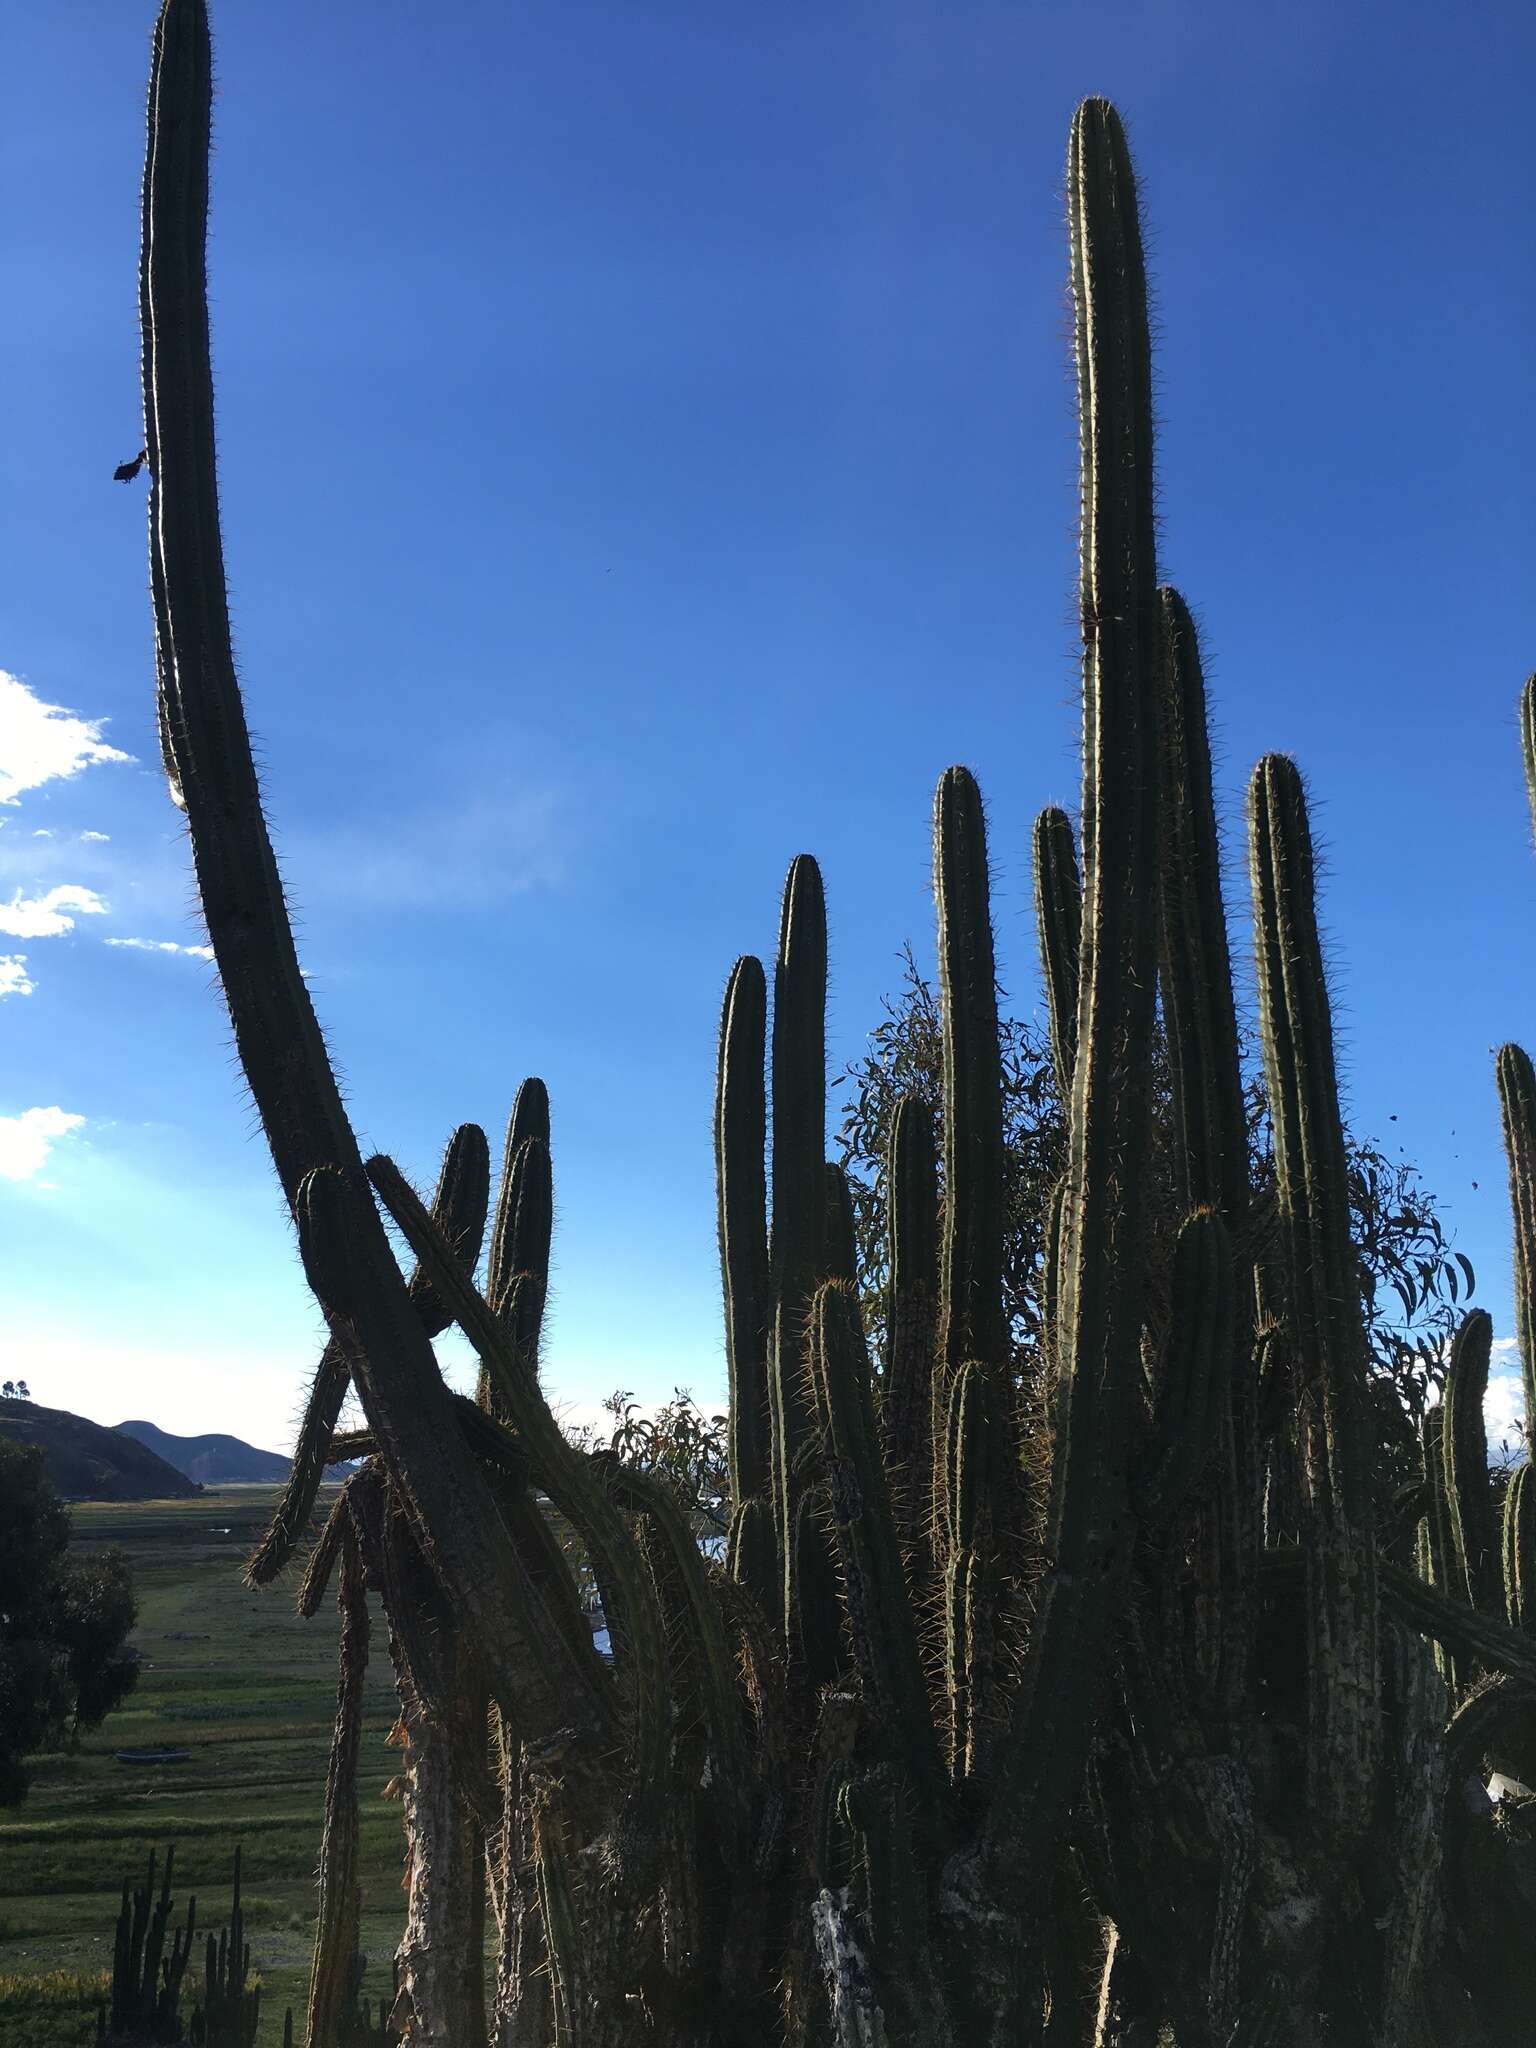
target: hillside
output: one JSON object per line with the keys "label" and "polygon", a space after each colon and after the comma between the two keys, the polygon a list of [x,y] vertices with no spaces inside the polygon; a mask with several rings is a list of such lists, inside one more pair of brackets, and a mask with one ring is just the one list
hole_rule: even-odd
{"label": "hillside", "polygon": [[130,1420],[116,1426],[119,1433],[145,1446],[186,1478],[205,1484],[250,1483],[283,1483],[289,1475],[290,1459],[255,1447],[234,1436],[218,1432],[180,1437],[144,1420]]}
{"label": "hillside", "polygon": [[116,1501],[185,1498],[201,1491],[198,1485],[144,1444],[77,1415],[26,1401],[0,1398],[0,1435],[20,1443],[37,1445],[43,1450],[46,1472],[55,1489],[65,1498]]}

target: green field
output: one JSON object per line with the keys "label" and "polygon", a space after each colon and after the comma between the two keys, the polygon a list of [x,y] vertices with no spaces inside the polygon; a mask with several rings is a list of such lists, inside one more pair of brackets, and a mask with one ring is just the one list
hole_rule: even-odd
{"label": "green field", "polygon": [[[262,2048],[280,2041],[284,2004],[302,2016],[316,1855],[336,1683],[334,1602],[309,1624],[295,1616],[291,1584],[254,1594],[240,1584],[240,1567],[275,1495],[270,1487],[236,1487],[177,1502],[79,1503],[73,1510],[76,1543],[120,1547],[131,1557],[139,1607],[140,1680],[135,1694],[72,1754],[40,1758],[27,1800],[0,1818],[0,2045],[31,2048],[94,2041],[94,1979],[109,1969],[122,1879],[170,1840],[177,1844],[176,1898],[197,1893],[199,1926],[217,1927],[227,1913],[234,1846],[242,1844],[246,1922],[254,1966],[263,1980]],[[389,1982],[389,1961],[403,1921],[401,1809],[379,1796],[399,1761],[385,1740],[394,1722],[394,1699],[382,1623],[375,1615],[362,1766],[363,1947],[370,1960],[364,1992],[376,1999]],[[115,1761],[115,1750],[160,1746],[187,1750],[184,1762],[129,1766]]]}

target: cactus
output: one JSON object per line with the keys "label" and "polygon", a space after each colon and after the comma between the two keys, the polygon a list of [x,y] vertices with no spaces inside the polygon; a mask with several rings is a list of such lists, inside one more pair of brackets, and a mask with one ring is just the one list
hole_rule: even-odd
{"label": "cactus", "polygon": [[775,1520],[784,1568],[784,1613],[787,1624],[793,1601],[793,1544],[797,1458],[809,1429],[807,1334],[811,1300],[821,1267],[825,1212],[825,1008],[827,965],[826,909],[820,872],[814,860],[802,854],[793,861],[785,884],[775,971],[772,1040],[772,1174],[769,1266],[773,1321],[769,1380]]}
{"label": "cactus", "polygon": [[1490,1486],[1484,1404],[1490,1372],[1493,1324],[1486,1310],[1472,1309],[1463,1320],[1452,1343],[1443,1390],[1441,1444],[1447,1529],[1459,1595],[1489,1614],[1499,1614],[1504,1606],[1496,1512]]}
{"label": "cactus", "polygon": [[1064,1100],[1070,1097],[1077,1042],[1082,900],[1074,836],[1069,818],[1058,806],[1044,808],[1035,821],[1033,836],[1036,915],[1057,1088]]}
{"label": "cactus", "polygon": [[[1081,433],[1082,873],[1060,811],[1036,823],[1036,892],[1056,1069],[1068,1106],[1067,1158],[1047,1241],[1042,1338],[1016,1356],[1002,1296],[1000,1071],[982,800],[967,770],[941,780],[933,830],[943,1010],[942,1187],[929,1111],[900,1104],[886,1173],[890,1284],[879,1378],[867,1354],[845,1184],[825,1163],[827,917],[819,868],[800,855],[784,888],[769,1045],[766,976],[749,957],[732,970],[722,1019],[714,1122],[734,1496],[726,1570],[704,1562],[680,1505],[655,1478],[565,1439],[537,1373],[552,1216],[548,1097],[530,1080],[513,1107],[483,1286],[478,1272],[490,1177],[483,1136],[463,1127],[429,1206],[385,1155],[362,1161],[294,954],[230,655],[216,496],[204,267],[211,60],[203,0],[164,0],[154,46],[142,278],[160,732],[240,1053],[330,1334],[283,1507],[251,1571],[269,1579],[294,1552],[328,1459],[363,1456],[312,1549],[299,1598],[311,1614],[339,1568],[342,1646],[311,2009],[311,2048],[358,2033],[345,1996],[356,1929],[353,1784],[365,1582],[381,1594],[402,1706],[412,1875],[398,1998],[414,2037],[620,2048],[647,2037],[709,2048],[1083,2040],[1098,1969],[1097,2048],[1427,2041],[1427,2012],[1508,2011],[1475,1970],[1465,1887],[1439,1854],[1455,1771],[1475,1769],[1536,1685],[1536,1498],[1523,1467],[1507,1492],[1502,1619],[1477,1415],[1488,1328],[1469,1318],[1427,1446],[1423,1577],[1382,1556],[1331,1032],[1300,775],[1275,755],[1254,776],[1250,849],[1279,1227],[1273,1247],[1255,1229],[1199,651],[1183,599],[1156,584],[1150,355],[1136,187],[1118,115],[1093,99],[1074,118],[1067,174]],[[1536,1079],[1510,1047],[1498,1061],[1515,1203],[1522,1365],[1536,1376]],[[235,1921],[208,1957],[204,2028],[246,2042],[254,2016],[236,1880]],[[614,1655],[597,1657],[543,1495],[593,1561]],[[123,1972],[153,1993],[169,1909],[124,1900]],[[430,1345],[451,1319],[482,1361],[476,1402],[449,1392]],[[1158,986],[1175,1093],[1171,1132],[1153,1125]],[[1457,1872],[1506,1850],[1470,1810],[1455,1823]],[[479,2005],[486,1900],[497,1920],[496,2009]],[[1450,1726],[1426,1642],[1466,1693]],[[393,1259],[381,1207],[415,1257],[410,1280]],[[335,1433],[349,1381],[367,1428]],[[1031,1405],[1028,1465],[1014,1426],[1023,1388]]]}
{"label": "cactus", "polygon": [[341,2048],[343,2027],[355,2007],[361,1973],[359,1967],[361,1897],[357,1877],[359,1817],[357,1771],[362,1724],[362,1699],[370,1633],[364,1573],[355,1535],[348,1525],[341,1541],[341,1560],[338,1701],[327,1776],[324,1819],[319,1862],[319,1895],[306,2021],[307,2048]]}
{"label": "cactus", "polygon": [[730,1401],[730,1483],[735,1503],[769,1497],[770,1467],[766,1350],[768,1290],[765,1079],[767,992],[761,962],[745,955],[733,967],[727,987],[720,1030],[715,1119],[718,1218]]}
{"label": "cactus", "polygon": [[1315,912],[1311,835],[1300,777],[1292,761],[1272,754],[1255,769],[1251,787],[1251,856],[1262,1041],[1275,1147],[1281,1223],[1287,1239],[1290,1333],[1302,1382],[1298,1423],[1309,1564],[1308,1795],[1315,1814],[1343,1846],[1360,1841],[1370,1823],[1380,1762],[1378,1609],[1371,1462],[1361,1311],[1349,1225],[1347,1174],[1334,1068],[1331,1016]]}
{"label": "cactus", "polygon": [[931,1113],[919,1096],[907,1095],[898,1103],[892,1121],[886,1172],[889,1273],[885,1310],[884,1367],[880,1420],[889,1491],[900,1540],[911,1569],[921,1574],[922,1554],[931,1534],[933,1508],[932,1435],[938,1317],[938,1202],[935,1141]]}
{"label": "cactus", "polygon": [[[109,2017],[99,2031],[110,2041],[130,2037],[170,2044],[181,2039],[180,1997],[196,1931],[196,1898],[189,1899],[185,1921],[181,1927],[171,1928],[175,1848],[168,1844],[161,1887],[156,1895],[156,1854],[151,1850],[144,1886],[136,1889],[125,1876],[115,1933]],[[170,1952],[166,1952],[167,1932],[171,1938]]]}

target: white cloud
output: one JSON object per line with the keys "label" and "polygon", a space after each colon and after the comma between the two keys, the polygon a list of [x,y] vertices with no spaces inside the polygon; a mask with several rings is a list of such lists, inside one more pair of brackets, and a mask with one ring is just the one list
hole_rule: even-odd
{"label": "white cloud", "polygon": [[55,1141],[84,1123],[84,1117],[54,1106],[30,1108],[15,1116],[0,1116],[0,1178],[19,1182],[34,1177],[45,1164]]}
{"label": "white cloud", "polygon": [[0,669],[0,804],[15,804],[22,793],[56,779],[65,779],[96,763],[130,761],[132,756],[103,742],[101,735],[105,721],[82,718],[68,709],[43,702],[17,677]]}
{"label": "white cloud", "polygon": [[[1502,1447],[1507,1443],[1512,1449],[1521,1442],[1520,1425],[1524,1419],[1524,1404],[1521,1380],[1517,1372],[1495,1371],[1490,1377],[1484,1404],[1484,1412],[1490,1456],[1495,1463],[1502,1462]],[[1514,1350],[1513,1339],[1495,1349]]]}
{"label": "white cloud", "polygon": [[459,913],[485,909],[521,894],[560,888],[567,879],[566,851],[578,831],[565,793],[552,787],[530,787],[436,805],[393,819],[385,833],[352,825],[330,825],[317,832],[295,832],[288,839],[288,863],[305,904],[361,906],[382,912],[447,907]]}
{"label": "white cloud", "polygon": [[73,929],[76,915],[102,914],[109,906],[96,891],[76,885],[57,885],[40,896],[28,899],[18,889],[8,904],[0,904],[0,931],[12,936],[31,938],[58,936]]}
{"label": "white cloud", "polygon": [[36,828],[32,835],[35,838],[41,838],[50,839],[54,837],[53,831],[48,828]]}
{"label": "white cloud", "polygon": [[33,993],[36,985],[27,972],[25,955],[0,955],[0,999],[13,995],[29,995]]}
{"label": "white cloud", "polygon": [[108,843],[111,835],[93,830],[88,830],[79,835],[83,843]]}
{"label": "white cloud", "polygon": [[104,940],[105,945],[117,948],[192,957],[211,961],[214,955],[210,945],[186,945],[168,941],[156,941],[135,937],[118,938],[114,937]]}

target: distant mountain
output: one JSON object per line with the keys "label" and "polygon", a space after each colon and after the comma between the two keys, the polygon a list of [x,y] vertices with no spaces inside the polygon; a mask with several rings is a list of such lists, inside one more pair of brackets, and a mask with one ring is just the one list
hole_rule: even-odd
{"label": "distant mountain", "polygon": [[144,1420],[130,1420],[116,1426],[119,1433],[145,1447],[187,1478],[205,1484],[287,1481],[290,1470],[290,1459],[255,1447],[232,1435],[213,1433],[190,1436],[175,1436]]}
{"label": "distant mountain", "polygon": [[128,1500],[182,1498],[197,1494],[202,1489],[180,1469],[156,1454],[155,1448],[69,1412],[47,1408],[33,1402],[0,1398],[0,1437],[41,1447],[48,1477],[59,1494],[70,1499]]}

